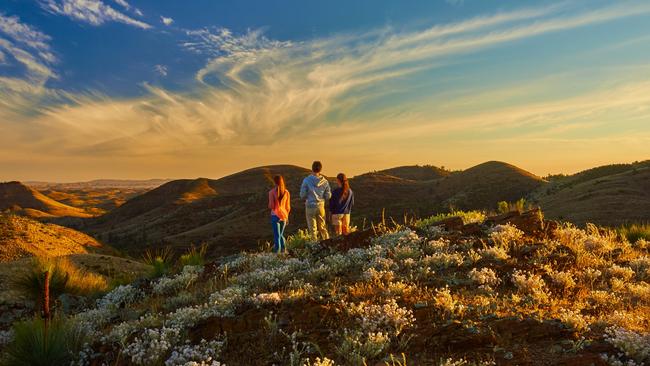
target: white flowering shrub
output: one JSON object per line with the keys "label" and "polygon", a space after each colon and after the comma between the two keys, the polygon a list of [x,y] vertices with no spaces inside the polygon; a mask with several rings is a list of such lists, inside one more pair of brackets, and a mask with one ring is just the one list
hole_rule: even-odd
{"label": "white flowering shrub", "polygon": [[538,301],[544,301],[548,299],[549,295],[546,290],[546,284],[540,275],[530,273],[523,271],[517,270],[512,274],[511,279],[520,294],[528,296],[532,299]]}
{"label": "white flowering shrub", "polygon": [[268,293],[254,294],[252,297],[252,302],[257,305],[272,304],[277,305],[283,300],[278,292],[271,292],[273,293]]}
{"label": "white flowering shrub", "polygon": [[593,288],[595,283],[601,278],[602,274],[600,270],[589,267],[588,267],[581,272],[581,278],[583,282],[591,288]]}
{"label": "white flowering shrub", "polygon": [[188,266],[183,267],[182,272],[173,277],[163,277],[159,279],[153,284],[152,289],[153,293],[161,295],[173,293],[187,288],[198,279],[203,270],[203,266]]}
{"label": "white flowering shrub", "polygon": [[569,272],[561,271],[556,271],[551,268],[547,270],[547,274],[551,280],[551,283],[561,290],[566,291],[570,290],[575,287],[576,283],[573,275]]}
{"label": "white flowering shrub", "polygon": [[457,301],[452,294],[451,290],[447,287],[439,289],[435,290],[434,301],[436,306],[447,314],[452,315],[462,310],[464,306]]}
{"label": "white flowering shrub", "polygon": [[629,264],[630,268],[637,274],[637,279],[641,281],[643,280],[647,281],[650,280],[650,256],[641,256],[630,261]]}
{"label": "white flowering shrub", "polygon": [[372,238],[372,244],[377,245],[383,247],[387,247],[391,248],[400,245],[408,246],[409,245],[416,245],[422,242],[422,238],[421,238],[414,232],[410,229],[404,229],[404,230],[388,233],[378,237]]}
{"label": "white flowering shrub", "polygon": [[97,308],[103,308],[118,307],[121,305],[127,305],[135,302],[145,297],[145,293],[141,290],[130,285],[120,285],[104,296],[97,301]]}
{"label": "white flowering shrub", "polygon": [[493,260],[504,261],[509,259],[510,257],[506,249],[500,247],[492,247],[479,250],[481,257],[487,260]]}
{"label": "white flowering shrub", "polygon": [[569,309],[560,309],[559,320],[563,322],[567,326],[572,329],[578,331],[589,331],[589,320],[578,311]]}
{"label": "white flowering shrub", "polygon": [[180,330],[177,328],[170,328],[164,327],[159,329],[145,329],[142,334],[136,337],[133,342],[129,344],[123,349],[123,353],[128,356],[133,364],[140,365],[149,365],[158,363],[179,340]]}
{"label": "white flowering shrub", "polygon": [[364,333],[358,330],[352,331],[344,329],[341,336],[341,341],[336,350],[340,357],[344,359],[348,365],[359,366],[366,364],[366,360],[375,358],[383,353],[389,346],[391,341],[388,335],[380,332],[374,333]]}
{"label": "white flowering shrub", "polygon": [[239,305],[244,303],[248,298],[249,291],[244,287],[235,285],[214,293],[209,298],[210,307],[223,316],[234,316],[235,308]]}
{"label": "white flowering shrub", "polygon": [[175,347],[170,356],[165,362],[165,366],[226,366],[217,360],[226,341],[218,339],[207,341],[203,338],[198,345],[192,345],[187,342],[183,345]]}
{"label": "white flowering shrub", "polygon": [[650,363],[650,334],[641,334],[619,327],[610,327],[606,329],[605,340],[618,349],[620,353],[614,356],[605,355],[604,359],[612,365],[636,365],[640,366]]}
{"label": "white flowering shrub", "polygon": [[414,325],[415,320],[412,311],[399,306],[393,298],[386,303],[382,305],[363,303],[356,304],[352,303],[345,304],[345,309],[349,315],[356,319],[361,330],[366,333],[375,332],[383,332],[395,337],[402,333],[403,330],[410,328]]}
{"label": "white flowering shrub", "polygon": [[501,281],[498,277],[495,271],[489,268],[485,267],[480,270],[474,268],[468,273],[468,277],[475,283],[479,285],[479,287],[484,289],[489,290],[499,285]]}
{"label": "white flowering shrub", "polygon": [[489,230],[489,237],[492,242],[497,246],[507,249],[513,247],[518,246],[524,236],[524,233],[516,227],[507,223],[506,225],[498,225]]}

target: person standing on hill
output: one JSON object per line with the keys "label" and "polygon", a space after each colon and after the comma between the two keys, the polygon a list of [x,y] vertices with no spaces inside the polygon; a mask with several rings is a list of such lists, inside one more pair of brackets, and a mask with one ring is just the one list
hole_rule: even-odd
{"label": "person standing on hill", "polygon": [[337,176],[337,182],[339,187],[333,190],[329,203],[329,208],[331,216],[331,221],[336,235],[347,235],[350,230],[350,215],[352,207],[354,204],[354,195],[350,187],[349,182],[345,174],[339,173]]}
{"label": "person standing on hill", "polygon": [[285,244],[284,230],[285,230],[291,208],[290,205],[290,194],[285,185],[284,178],[280,175],[276,175],[273,179],[276,186],[270,190],[268,194],[269,198],[268,206],[271,211],[271,222],[273,230],[274,242],[273,252],[278,253],[284,253],[286,249]]}
{"label": "person standing on hill", "polygon": [[301,186],[300,195],[301,199],[305,200],[306,210],[306,217],[309,233],[313,239],[317,239],[320,232],[321,240],[329,239],[329,236],[326,225],[325,212],[325,200],[331,199],[331,189],[329,183],[325,177],[321,175],[322,165],[320,161],[314,161],[312,165],[312,173],[304,179]]}

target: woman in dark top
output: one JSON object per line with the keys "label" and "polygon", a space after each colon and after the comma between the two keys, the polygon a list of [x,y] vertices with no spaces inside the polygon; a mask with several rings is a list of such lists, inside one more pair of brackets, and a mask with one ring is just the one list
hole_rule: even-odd
{"label": "woman in dark top", "polygon": [[332,224],[336,235],[345,235],[349,233],[350,229],[350,216],[351,210],[354,204],[354,195],[351,189],[347,178],[345,174],[341,173],[337,175],[338,188],[333,190],[329,203],[329,209],[330,211]]}

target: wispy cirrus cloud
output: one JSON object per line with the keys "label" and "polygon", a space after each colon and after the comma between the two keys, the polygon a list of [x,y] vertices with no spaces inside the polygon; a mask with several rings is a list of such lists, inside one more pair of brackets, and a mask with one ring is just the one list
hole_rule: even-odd
{"label": "wispy cirrus cloud", "polygon": [[[3,51],[3,62],[20,66],[25,70],[21,73],[10,76],[0,76],[0,88],[8,89],[16,92],[41,88],[47,80],[57,76],[51,66],[57,60],[49,45],[50,37],[33,27],[24,23],[16,16],[6,16],[0,12],[0,51]],[[7,95],[5,100],[12,96]]]}
{"label": "wispy cirrus cloud", "polygon": [[143,16],[144,15],[141,10],[137,9],[139,8],[134,7],[124,0],[114,0],[115,2],[116,3],[121,6],[128,11],[130,11],[134,13],[139,16]]}
{"label": "wispy cirrus cloud", "polygon": [[[150,29],[152,26],[118,11],[114,8],[100,0],[39,0],[42,7],[53,14],[64,15],[76,20],[95,25],[101,25],[108,22],[117,22],[133,26],[144,29]],[[130,6],[124,1],[116,1],[121,5],[126,5],[130,10]],[[137,13],[142,14],[138,10]]]}
{"label": "wispy cirrus cloud", "polygon": [[[618,98],[593,92],[572,98],[565,102],[524,103],[479,114],[465,113],[461,106],[451,114],[427,118],[432,111],[416,107],[404,114],[405,104],[387,102],[380,104],[370,116],[363,107],[379,98],[409,87],[403,82],[434,68],[463,62],[468,55],[538,36],[650,13],[650,3],[624,2],[602,8],[590,9],[566,9],[566,4],[502,12],[417,30],[402,31],[386,28],[359,34],[342,34],[299,42],[273,40],[257,29],[238,34],[224,28],[207,28],[185,31],[186,40],[180,44],[187,50],[204,55],[207,60],[185,92],[172,91],[158,86],[145,85],[146,95],[136,98],[118,99],[96,94],[56,95],[57,101],[37,108],[39,112],[13,116],[27,123],[0,138],[0,142],[21,141],[22,147],[31,151],[48,151],[55,155],[121,156],[126,159],[133,156],[159,156],[203,149],[212,153],[240,147],[264,148],[278,141],[291,142],[299,147],[306,140],[318,145],[319,137],[335,130],[355,141],[371,146],[378,141],[397,136],[417,137],[458,128],[483,131],[503,123],[519,126],[535,126],[544,118],[549,125],[560,126],[578,117],[583,119],[590,115],[641,109],[650,101],[634,94],[650,95],[650,87],[645,84],[620,85]],[[37,128],[48,139],[35,137],[25,140],[27,129]]]}

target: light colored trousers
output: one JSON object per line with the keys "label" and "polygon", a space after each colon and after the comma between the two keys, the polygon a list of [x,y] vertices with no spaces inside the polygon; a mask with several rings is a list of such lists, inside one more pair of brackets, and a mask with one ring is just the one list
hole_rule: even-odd
{"label": "light colored trousers", "polygon": [[329,236],[326,225],[325,212],[325,208],[324,203],[316,207],[312,207],[306,206],[306,218],[308,227],[308,231],[311,237],[318,240],[318,234],[319,232],[322,240],[329,239]]}

